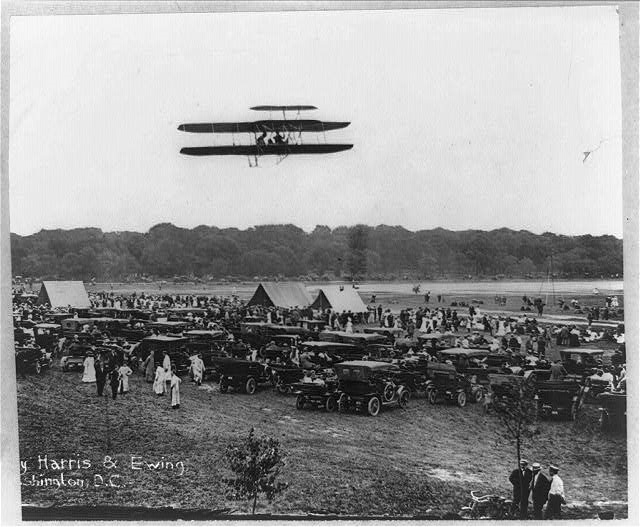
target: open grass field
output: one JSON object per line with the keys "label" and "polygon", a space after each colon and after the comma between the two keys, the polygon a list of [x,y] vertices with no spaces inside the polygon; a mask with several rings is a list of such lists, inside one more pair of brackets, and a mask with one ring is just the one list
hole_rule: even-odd
{"label": "open grass field", "polygon": [[[389,409],[375,418],[359,414],[331,414],[315,410],[295,410],[295,398],[275,394],[269,386],[251,396],[240,393],[223,394],[209,381],[198,387],[185,380],[182,386],[182,408],[172,411],[168,397],[157,397],[141,375],[132,376],[130,395],[115,400],[97,397],[94,384],[82,385],[80,373],[63,373],[56,365],[52,371],[18,378],[20,455],[30,470],[22,476],[22,503],[40,506],[88,505],[229,509],[238,514],[249,510],[245,502],[228,501],[222,479],[228,475],[223,454],[225,446],[254,427],[258,433],[279,438],[286,455],[282,478],[289,486],[273,503],[259,502],[257,513],[392,516],[438,515],[458,511],[468,500],[470,490],[511,495],[507,477],[515,464],[515,448],[502,436],[495,416],[483,416],[481,406],[470,404],[463,408],[446,405],[430,406],[424,398],[412,399],[407,410]],[[566,517],[589,518],[604,510],[614,510],[617,517],[625,517],[627,508],[626,437],[602,435],[598,430],[596,406],[590,405],[576,422],[540,421],[537,436],[524,447],[524,456],[545,466],[552,462],[560,465],[567,495]],[[59,477],[61,470],[38,470],[38,457],[46,455],[48,459],[88,459],[92,467],[65,471],[65,478],[86,480],[86,487],[29,486],[30,478]],[[173,462],[174,469],[132,469],[131,456],[141,456],[134,461]],[[94,486],[96,473],[109,482],[109,475],[120,475],[111,481],[121,487]],[[117,461],[117,467],[107,471],[102,463],[106,455]]]}

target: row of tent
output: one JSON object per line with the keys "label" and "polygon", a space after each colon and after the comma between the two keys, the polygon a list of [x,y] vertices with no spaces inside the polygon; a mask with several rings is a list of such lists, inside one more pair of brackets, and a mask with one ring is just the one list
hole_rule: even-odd
{"label": "row of tent", "polygon": [[[361,313],[366,312],[367,308],[356,289],[348,286],[324,286],[319,289],[314,299],[303,283],[299,282],[265,282],[259,284],[247,305],[252,306],[256,305],[289,309],[310,307],[314,309],[322,310],[331,309],[336,312],[350,311],[354,313]],[[53,308],[69,306],[80,309],[86,309],[90,307],[90,301],[84,283],[80,281],[44,281],[39,292],[37,304],[49,303]]]}
{"label": "row of tent", "polygon": [[338,286],[324,286],[318,290],[314,300],[302,282],[298,282],[279,283],[261,283],[248,303],[249,306],[258,305],[269,307],[290,308],[305,308],[309,306],[313,309],[323,310],[330,309],[336,312],[364,313],[368,310],[357,290],[352,287]]}

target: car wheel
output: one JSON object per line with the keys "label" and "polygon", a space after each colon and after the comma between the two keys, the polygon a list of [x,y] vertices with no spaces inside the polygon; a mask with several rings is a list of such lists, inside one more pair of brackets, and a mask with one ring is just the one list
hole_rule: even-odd
{"label": "car wheel", "polygon": [[280,380],[276,386],[276,390],[281,394],[284,395],[288,393],[288,386],[286,385],[281,381]]}
{"label": "car wheel", "polygon": [[400,395],[399,400],[399,407],[403,409],[407,407],[409,402],[410,395],[408,391],[407,390],[403,390]]}
{"label": "car wheel", "polygon": [[482,401],[484,397],[484,393],[482,388],[478,388],[475,392],[474,397],[475,402],[478,403],[482,402]]}
{"label": "car wheel", "polygon": [[334,396],[329,396],[326,401],[325,404],[325,408],[327,412],[333,412],[337,410],[338,404]]}
{"label": "car wheel", "polygon": [[369,414],[369,415],[374,416],[374,417],[378,415],[380,410],[381,404],[380,399],[376,396],[374,396],[369,399],[367,406],[367,410]]}
{"label": "car wheel", "polygon": [[391,383],[387,383],[384,388],[383,394],[384,402],[388,402],[392,400],[395,392],[394,385]]}
{"label": "car wheel", "polygon": [[220,392],[224,394],[228,392],[229,385],[225,379],[221,379],[220,382],[219,386]]}
{"label": "car wheel", "polygon": [[250,395],[254,394],[256,390],[256,383],[255,379],[251,378],[249,378],[246,383],[245,388],[246,393]]}
{"label": "car wheel", "polygon": [[457,403],[459,407],[464,407],[466,404],[467,400],[466,393],[462,391],[458,393],[457,399]]}
{"label": "car wheel", "polygon": [[428,390],[427,394],[428,400],[430,404],[435,405],[437,400],[437,391],[433,388]]}
{"label": "car wheel", "polygon": [[305,400],[304,396],[301,394],[299,394],[296,399],[296,409],[301,410],[304,408]]}

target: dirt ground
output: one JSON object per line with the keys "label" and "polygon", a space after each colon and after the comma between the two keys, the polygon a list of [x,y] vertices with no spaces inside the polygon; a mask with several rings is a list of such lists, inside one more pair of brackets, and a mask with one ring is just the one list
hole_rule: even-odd
{"label": "dirt ground", "polygon": [[[18,378],[20,457],[27,462],[28,472],[22,476],[22,503],[41,506],[82,505],[109,505],[220,509],[229,508],[238,513],[248,512],[246,503],[227,500],[222,479],[228,475],[222,455],[225,447],[255,426],[256,432],[279,438],[286,455],[281,477],[289,486],[274,502],[259,501],[258,513],[350,515],[418,515],[456,512],[467,503],[471,490],[508,496],[511,491],[507,477],[515,464],[515,448],[501,434],[497,419],[493,415],[483,416],[481,406],[470,404],[463,408],[441,404],[432,407],[424,398],[414,398],[407,409],[391,408],[375,418],[359,414],[330,414],[317,410],[296,410],[294,397],[275,394],[269,386],[250,396],[239,393],[219,394],[218,387],[208,380],[200,388],[185,380],[182,385],[182,407],[172,411],[169,398],[156,396],[140,374],[132,377],[130,394],[115,400],[96,396],[94,384],[81,384],[81,373],[63,373],[57,365],[52,371]],[[524,446],[524,456],[545,466],[552,462],[560,465],[569,504],[565,508],[567,517],[588,518],[603,510],[614,510],[616,517],[626,517],[627,501],[626,437],[603,435],[597,430],[597,408],[590,405],[576,422],[540,421],[537,435]],[[86,481],[86,487],[30,486],[32,478],[59,477],[62,471],[67,479]],[[88,459],[90,468],[57,471],[51,467],[51,459]],[[131,456],[141,456],[133,462],[172,462],[174,467],[133,469]],[[109,470],[102,464],[106,455],[118,464]],[[38,467],[38,457],[48,459],[49,471]],[[109,481],[119,486],[107,487]]]}

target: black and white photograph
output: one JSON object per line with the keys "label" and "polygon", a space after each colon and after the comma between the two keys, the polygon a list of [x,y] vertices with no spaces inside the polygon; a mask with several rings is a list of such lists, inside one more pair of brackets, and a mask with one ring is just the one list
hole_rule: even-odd
{"label": "black and white photograph", "polygon": [[349,520],[636,521],[638,324],[637,237],[637,3],[447,5],[338,2],[94,4],[44,2],[3,13],[2,335],[3,445],[3,497],[11,490],[21,521],[344,521]]}

